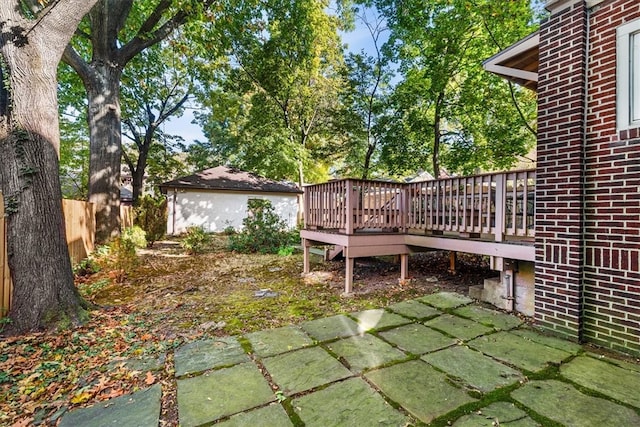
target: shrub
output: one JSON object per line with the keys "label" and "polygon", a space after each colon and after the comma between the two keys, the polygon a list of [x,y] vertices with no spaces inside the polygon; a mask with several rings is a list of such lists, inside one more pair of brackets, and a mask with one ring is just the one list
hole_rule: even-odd
{"label": "shrub", "polygon": [[129,241],[137,248],[143,248],[147,247],[146,233],[141,227],[137,226],[132,226],[134,227],[125,228],[121,234],[121,239]]}
{"label": "shrub", "polygon": [[153,243],[163,238],[166,234],[167,222],[167,202],[164,197],[154,198],[147,194],[139,199],[138,204],[135,209],[135,223],[144,230],[146,234],[147,246],[152,247]]}
{"label": "shrub", "polygon": [[73,271],[74,275],[79,276],[88,276],[96,273],[100,271],[100,266],[93,257],[88,257],[83,259],[73,266]]}
{"label": "shrub", "polygon": [[185,236],[180,243],[183,248],[190,254],[195,254],[202,253],[211,242],[211,236],[207,234],[202,226],[192,226],[187,228],[187,232]]}
{"label": "shrub", "polygon": [[133,270],[138,264],[138,259],[136,253],[136,247],[132,240],[121,237],[117,237],[107,245],[99,247],[94,254],[96,261],[103,271],[108,271],[109,277],[118,283],[122,283],[129,272]]}
{"label": "shrub", "polygon": [[241,232],[229,236],[229,249],[243,253],[278,253],[281,251],[286,252],[285,248],[292,245],[292,233],[287,230],[286,223],[276,214],[270,201],[257,199],[253,199],[248,202],[249,215],[243,221],[243,228]]}

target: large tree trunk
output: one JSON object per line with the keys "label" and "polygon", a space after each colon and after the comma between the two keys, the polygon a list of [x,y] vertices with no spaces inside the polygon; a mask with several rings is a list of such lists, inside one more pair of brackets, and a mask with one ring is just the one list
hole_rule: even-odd
{"label": "large tree trunk", "polygon": [[13,300],[9,315],[11,320],[3,333],[17,333],[52,326],[61,326],[79,323],[85,318],[85,305],[74,286],[72,270],[65,235],[58,167],[59,136],[56,71],[62,52],[76,28],[79,21],[96,0],[60,0],[49,7],[38,21],[28,21],[20,16],[18,2],[3,0],[0,4],[0,22],[6,25],[0,28],[0,52],[2,56],[0,114],[0,186],[4,195],[8,229],[8,261],[13,283]]}
{"label": "large tree trunk", "polygon": [[88,192],[89,201],[96,204],[96,242],[103,243],[117,236],[120,230],[120,189],[121,185],[120,172],[122,148],[121,143],[120,75],[122,70],[118,67],[110,67],[107,62],[100,65],[94,65],[90,84],[85,83],[88,95],[88,122],[90,133],[89,185]]}

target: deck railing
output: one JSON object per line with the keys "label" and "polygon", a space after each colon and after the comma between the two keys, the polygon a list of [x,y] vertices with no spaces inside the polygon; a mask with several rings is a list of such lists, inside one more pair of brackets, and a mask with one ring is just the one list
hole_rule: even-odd
{"label": "deck railing", "polygon": [[530,237],[534,236],[535,188],[535,170],[527,170],[442,179],[411,183],[402,183],[349,179],[339,180],[305,187],[305,227],[309,229],[330,229],[352,234],[358,231],[398,231],[407,232],[416,231],[438,233],[451,232],[473,235],[492,234],[497,242],[507,236]]}

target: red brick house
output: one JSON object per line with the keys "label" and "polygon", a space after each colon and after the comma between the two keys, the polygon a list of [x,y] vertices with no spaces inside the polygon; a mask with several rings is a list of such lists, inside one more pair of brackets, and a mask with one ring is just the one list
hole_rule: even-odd
{"label": "red brick house", "polygon": [[628,353],[640,354],[640,0],[551,0],[545,5],[550,14],[538,32],[488,60],[484,68],[538,91],[538,127],[535,234],[535,318],[545,327],[575,339],[591,342]]}

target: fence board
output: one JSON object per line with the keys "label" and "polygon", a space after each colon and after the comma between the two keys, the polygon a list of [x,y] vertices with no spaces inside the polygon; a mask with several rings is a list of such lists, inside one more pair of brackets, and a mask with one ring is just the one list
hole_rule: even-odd
{"label": "fence board", "polygon": [[87,257],[94,249],[94,240],[96,227],[95,218],[95,204],[81,201],[64,199],[62,203],[65,225],[67,244],[72,263],[76,263]]}
{"label": "fence board", "polygon": [[[62,203],[67,242],[72,263],[76,263],[87,257],[94,249],[94,242],[96,226],[95,219],[95,207],[93,203],[81,201],[64,199]],[[7,255],[7,226],[5,218],[3,195],[0,191],[0,318],[6,316],[11,305],[12,291]],[[121,206],[120,215],[123,228],[133,227],[134,213],[132,206]]]}
{"label": "fence board", "polygon": [[6,242],[7,227],[5,219],[3,192],[0,192],[0,318],[6,316],[10,307],[12,294],[12,288],[9,273]]}

